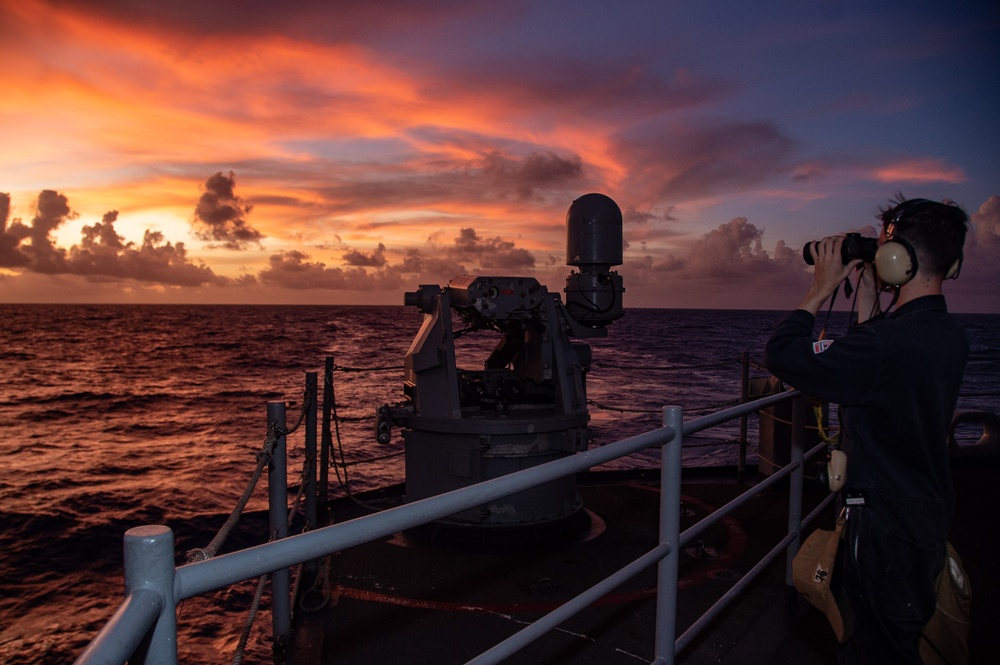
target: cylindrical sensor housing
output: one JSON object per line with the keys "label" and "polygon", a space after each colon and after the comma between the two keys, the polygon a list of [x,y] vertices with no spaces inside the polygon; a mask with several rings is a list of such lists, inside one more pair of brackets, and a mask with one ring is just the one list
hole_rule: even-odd
{"label": "cylindrical sensor housing", "polygon": [[576,266],[588,272],[606,270],[612,266],[621,265],[623,261],[623,220],[620,208],[610,197],[599,193],[589,193],[574,200],[567,212],[567,265]]}

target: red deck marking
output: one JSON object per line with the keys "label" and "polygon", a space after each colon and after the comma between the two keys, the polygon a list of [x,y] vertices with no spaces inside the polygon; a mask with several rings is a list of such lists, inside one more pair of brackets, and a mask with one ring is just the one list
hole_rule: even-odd
{"label": "red deck marking", "polygon": [[[561,606],[566,601],[555,601],[524,603],[487,603],[461,602],[421,599],[338,585],[337,590],[341,596],[366,601],[411,608],[451,612],[474,612],[504,614],[527,613],[547,613]],[[678,589],[691,587],[709,578],[712,573],[725,568],[745,553],[748,535],[736,519],[731,516],[725,516],[719,521],[724,525],[728,536],[726,548],[719,558],[678,580]],[[593,606],[622,604],[656,596],[656,587],[631,591],[611,593],[596,601]],[[716,509],[692,497],[682,496],[682,501],[711,513]],[[656,488],[649,489],[658,492]]]}

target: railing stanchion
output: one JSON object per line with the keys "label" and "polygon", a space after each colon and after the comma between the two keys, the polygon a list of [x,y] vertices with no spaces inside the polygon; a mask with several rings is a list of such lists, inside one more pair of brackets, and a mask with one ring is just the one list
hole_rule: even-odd
{"label": "railing stanchion", "polygon": [[[274,428],[276,439],[268,474],[269,514],[270,535],[273,540],[285,539],[288,535],[287,465],[286,454],[286,415],[284,402],[272,401],[267,404],[268,427]],[[283,568],[273,572],[271,580],[272,592],[272,622],[273,646],[276,652],[283,650],[290,642],[291,630],[290,587],[290,572],[288,568]]]}
{"label": "railing stanchion", "polygon": [[304,495],[306,528],[311,529],[317,527],[317,504],[316,481],[317,451],[317,436],[316,429],[317,425],[318,381],[318,376],[316,372],[306,372],[306,391],[310,402],[302,407],[306,409],[305,424],[305,462]]}
{"label": "railing stanchion", "polygon": [[159,615],[152,627],[137,647],[130,661],[137,664],[160,663],[176,665],[178,661],[177,643],[176,602],[174,592],[174,542],[173,533],[168,527],[159,525],[137,526],[126,532],[123,545],[125,585],[126,596],[144,590],[151,590],[162,599]]}
{"label": "railing stanchion", "polygon": [[331,420],[331,413],[333,398],[333,379],[334,359],[331,355],[325,358],[324,385],[322,412],[321,448],[320,455],[319,480],[319,517],[325,525],[327,521],[329,472],[329,455],[332,449]]}
{"label": "railing stanchion", "polygon": [[795,535],[786,552],[786,571],[785,582],[790,588],[793,584],[792,573],[792,562],[798,551],[801,539],[802,508],[804,473],[804,456],[806,432],[808,418],[811,413],[808,397],[798,397],[792,400],[792,421],[790,443],[790,464],[794,466],[789,478],[788,533]]}
{"label": "railing stanchion", "polygon": [[[739,419],[739,449],[737,482],[743,485],[746,481],[746,463],[747,447],[748,425],[748,414],[742,414]],[[749,372],[750,360],[749,351],[744,350],[741,355],[741,382],[740,403],[743,404],[749,401]]]}
{"label": "railing stanchion", "polygon": [[663,425],[672,429],[674,434],[661,449],[660,504],[660,545],[669,544],[670,551],[658,564],[657,601],[654,651],[655,662],[670,665],[674,664],[677,614],[676,588],[678,579],[680,524],[683,409],[678,406],[664,407],[663,416]]}

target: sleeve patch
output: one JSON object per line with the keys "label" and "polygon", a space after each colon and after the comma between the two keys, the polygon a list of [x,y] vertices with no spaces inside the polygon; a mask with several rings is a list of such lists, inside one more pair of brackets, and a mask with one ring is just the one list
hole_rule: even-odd
{"label": "sleeve patch", "polygon": [[826,350],[832,345],[834,340],[821,340],[813,342],[812,347],[814,354],[818,354],[823,352]]}

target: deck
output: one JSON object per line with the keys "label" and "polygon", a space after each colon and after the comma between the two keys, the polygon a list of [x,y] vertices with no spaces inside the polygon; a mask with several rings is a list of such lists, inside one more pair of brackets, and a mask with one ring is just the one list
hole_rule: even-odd
{"label": "deck", "polygon": [[[387,662],[443,665],[467,661],[648,550],[657,539],[658,479],[655,470],[637,475],[593,473],[580,478],[579,490],[591,519],[590,529],[569,541],[515,545],[462,545],[430,542],[427,537],[401,534],[335,554],[329,561],[330,597],[322,612],[297,610],[292,664],[321,665]],[[676,659],[686,665],[776,663],[835,664],[835,640],[824,618],[785,586],[783,556]],[[652,659],[655,612],[655,569],[645,572],[505,662],[512,664],[646,664]],[[678,604],[678,636],[780,540],[786,525],[787,493],[769,489],[700,537],[703,548],[688,547],[681,558]],[[994,662],[998,651],[991,631],[1000,617],[1000,601],[992,592],[1000,582],[991,555],[1000,549],[994,525],[1000,522],[994,480],[1000,464],[996,458],[956,459],[953,470],[960,493],[953,539],[973,582],[973,662]],[[683,529],[753,485],[736,484],[734,472],[694,470],[685,472]],[[365,513],[358,505],[341,501],[333,507],[332,520],[344,521]],[[804,515],[825,496],[820,490],[808,490]],[[388,493],[367,499],[389,505],[400,497]],[[833,514],[823,514],[817,524],[829,528]],[[307,605],[320,597],[314,592]]]}

